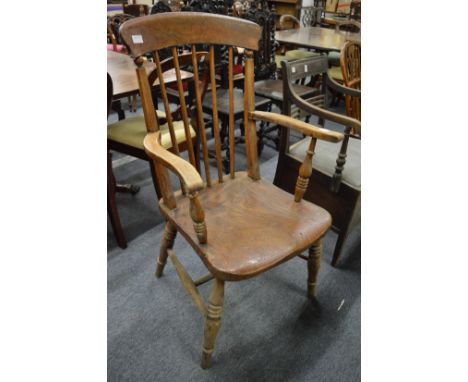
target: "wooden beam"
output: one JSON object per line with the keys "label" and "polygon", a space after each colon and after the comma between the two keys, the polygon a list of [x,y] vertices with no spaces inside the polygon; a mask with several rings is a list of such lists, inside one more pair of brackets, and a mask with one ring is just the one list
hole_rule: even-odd
{"label": "wooden beam", "polygon": [[182,284],[200,312],[204,317],[207,312],[207,308],[203,302],[202,298],[195,285],[192,279],[188,274],[185,269],[179,261],[174,254],[172,249],[168,249],[167,251],[173,263]]}
{"label": "wooden beam", "polygon": [[197,286],[201,285],[213,279],[215,277],[210,273],[194,281],[194,284]]}

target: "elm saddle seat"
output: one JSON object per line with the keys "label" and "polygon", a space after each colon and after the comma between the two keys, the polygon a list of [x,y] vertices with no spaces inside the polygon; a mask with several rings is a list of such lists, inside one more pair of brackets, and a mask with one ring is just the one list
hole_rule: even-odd
{"label": "elm saddle seat", "polygon": [[[263,180],[255,181],[248,177],[246,172],[236,172],[235,179],[229,179],[205,189],[199,193],[200,202],[205,210],[205,220],[209,236],[206,245],[198,245],[197,236],[193,229],[193,223],[187,212],[189,208],[189,199],[180,193],[176,196],[177,208],[169,211],[160,201],[160,208],[165,217],[170,220],[197,251],[210,272],[227,281],[234,281],[248,278],[265,271],[293,257],[307,249],[310,245],[324,235],[331,224],[331,216],[326,210],[309,202],[296,203],[290,194]],[[227,221],[226,216],[231,216]]]}
{"label": "elm saddle seat", "polygon": [[[145,151],[153,165],[162,196],[159,203],[160,211],[167,221],[157,257],[156,277],[161,277],[169,257],[183,286],[205,320],[201,362],[202,369],[209,367],[221,321],[223,309],[225,282],[238,281],[252,277],[297,256],[307,261],[307,297],[314,299],[322,250],[321,239],[331,225],[331,216],[326,210],[302,199],[311,174],[313,152],[318,139],[338,143],[344,138],[343,134],[314,126],[284,115],[255,110],[254,77],[254,51],[258,51],[262,28],[255,23],[231,17],[197,12],[168,12],[131,20],[122,26],[121,33],[136,63],[147,132],[143,142]],[[185,104],[180,75],[177,80],[179,92],[180,110],[187,142],[188,160],[180,158],[176,143],[171,150],[166,149],[161,136],[162,128],[156,115],[150,87],[144,68],[144,55],[152,54],[158,68],[160,61],[159,51],[171,48],[177,74],[179,70],[177,48],[182,46],[191,51],[195,84],[202,74],[211,87],[213,134],[215,156],[214,171],[208,155],[208,146],[201,88],[194,86],[195,102],[190,108]],[[312,138],[311,143],[298,173],[294,196],[267,182],[261,180],[257,148],[257,122],[275,123],[286,128],[294,129]],[[234,47],[244,48],[244,131],[247,172],[235,172],[234,123]],[[223,175],[218,99],[222,92],[217,90],[215,46],[226,46],[228,55],[227,73],[229,109],[228,127],[229,175]],[[173,251],[177,233],[184,237],[211,273],[197,280],[191,278]],[[196,287],[213,279],[210,295],[206,304]],[[196,62],[197,47],[202,44],[208,51],[208,57],[200,68]],[[172,119],[165,93],[166,85],[162,80],[160,88],[168,121]],[[176,192],[172,189],[180,184],[171,182],[169,170],[179,177],[181,189]],[[192,121],[199,139],[194,147],[189,127]],[[170,123],[171,142],[177,143],[173,130]],[[193,152],[199,148],[201,161],[197,161]],[[141,43],[134,43],[134,35],[139,35]],[[308,256],[301,253],[308,248]]]}

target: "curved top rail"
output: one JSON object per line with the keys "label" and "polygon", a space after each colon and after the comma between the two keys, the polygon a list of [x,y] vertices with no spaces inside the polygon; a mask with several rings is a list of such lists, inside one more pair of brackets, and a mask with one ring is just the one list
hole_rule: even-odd
{"label": "curved top rail", "polygon": [[169,47],[192,44],[211,44],[241,47],[253,50],[258,50],[258,43],[260,39],[262,29],[258,24],[242,19],[226,16],[195,12],[175,12],[171,13],[164,13],[136,18],[123,23],[120,29],[120,35],[134,58],[146,53]]}

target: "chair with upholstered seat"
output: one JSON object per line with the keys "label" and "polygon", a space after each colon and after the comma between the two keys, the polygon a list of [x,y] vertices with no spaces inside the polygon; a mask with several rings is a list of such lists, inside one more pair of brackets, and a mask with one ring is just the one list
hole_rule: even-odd
{"label": "chair with upholstered seat", "polygon": [[[302,49],[291,49],[285,50],[289,47],[283,45],[282,50],[282,54],[285,60],[288,61],[312,57],[319,55],[319,53],[306,50]],[[301,27],[300,22],[297,18],[292,15],[285,14],[280,17],[279,22],[279,29],[281,30],[290,29],[289,26],[291,23],[293,27],[292,29],[298,29]],[[281,64],[277,62],[278,67],[281,68]]]}
{"label": "chair with upholstered seat", "polygon": [[[254,69],[253,52],[258,49],[262,28],[255,23],[237,18],[203,13],[175,12],[148,16],[127,23],[120,29],[138,68],[139,82],[148,133],[144,140],[144,146],[154,165],[161,188],[160,210],[167,222],[157,262],[156,277],[162,275],[168,256],[171,260],[184,287],[205,319],[201,366],[207,369],[211,360],[223,310],[224,289],[226,282],[246,280],[298,256],[306,259],[308,272],[307,293],[312,299],[315,292],[321,253],[321,239],[330,227],[331,219],[328,211],[302,199],[310,174],[314,147],[318,140],[338,142],[344,138],[342,134],[319,128],[293,118],[274,113],[254,111]],[[162,146],[161,131],[151,100],[150,88],[146,80],[142,57],[149,52],[155,52],[155,61],[159,61],[159,50],[171,47],[175,58],[177,46],[189,47],[194,58],[201,43],[209,46],[209,59],[203,73],[209,73],[211,89],[216,172],[217,180],[211,175],[200,88],[195,87],[195,102],[191,116],[197,123],[204,163],[204,181],[191,155],[187,161]],[[294,197],[260,178],[256,139],[256,121],[268,121],[299,131],[313,139],[300,170]],[[233,62],[235,46],[245,48],[244,109],[245,145],[247,160],[247,172],[234,172],[234,114],[230,113],[228,132],[230,165],[229,175],[224,175],[222,169],[221,144],[217,104],[215,46],[228,46],[228,89],[229,109],[234,110]],[[193,281],[172,249],[177,232],[184,237],[209,271],[209,275]],[[213,288],[206,305],[196,287],[213,279]],[[182,189],[174,193],[168,170],[177,175],[181,181]],[[136,35],[141,36],[143,44],[135,44],[131,38]],[[194,81],[198,81],[199,71],[194,69]],[[183,121],[188,125],[188,115],[183,113]],[[186,128],[186,140],[192,141]],[[309,248],[309,257],[301,254]]]}
{"label": "chair with upholstered seat", "polygon": [[[327,72],[327,58],[323,56],[291,62],[283,62],[283,73],[285,98],[283,114],[290,115],[296,115],[301,111],[318,116],[320,124],[328,120],[344,126],[344,139],[340,147],[320,140],[317,144],[315,150],[312,175],[310,181],[310,187],[305,193],[304,198],[325,208],[330,212],[333,218],[333,227],[338,233],[338,237],[333,254],[332,263],[334,267],[337,263],[344,243],[348,233],[360,220],[360,197],[361,193],[360,164],[361,145],[360,140],[360,121],[350,117],[334,113],[325,109],[323,99],[313,99],[308,101],[301,98],[290,85],[290,82],[307,74],[311,71],[321,71],[323,87],[330,87],[336,92],[348,96],[360,98],[360,90],[344,87],[328,77]],[[274,180],[274,184],[290,193],[295,191],[295,180],[292,174],[301,167],[301,158],[307,153],[310,142],[310,138],[305,138],[294,144],[290,145],[289,132],[284,129],[281,139],[278,162]],[[308,67],[306,72],[303,67]]]}
{"label": "chair with upholstered seat", "polygon": [[[149,160],[144,150],[143,141],[145,136],[148,132],[145,120],[145,116],[142,114],[107,125],[107,139],[108,149],[124,153],[145,160]],[[185,132],[186,125],[181,118],[182,109],[180,105],[175,111],[171,111],[167,102],[167,107],[164,111],[155,109],[155,114],[160,124],[162,144],[165,148],[175,152],[190,150],[194,152],[194,157],[198,161],[198,152],[196,145],[198,138],[196,132],[197,128],[191,123],[186,124],[191,138],[195,142],[189,150]],[[184,68],[193,61],[190,54],[178,54],[177,67]],[[160,70],[164,73],[172,70],[176,63],[172,57],[160,62]],[[157,68],[147,76],[147,83],[158,83],[161,89],[158,68]],[[151,170],[154,182],[155,190],[159,198],[161,196],[152,162],[150,161]],[[206,91],[207,85],[207,76],[204,76],[203,80],[198,82],[203,97]],[[202,64],[208,54],[205,52],[198,52],[196,57],[198,64]],[[163,99],[168,100],[167,87],[165,86],[162,95]],[[174,147],[172,143],[174,140],[178,144]],[[180,90],[185,95],[182,86]],[[170,124],[173,129],[168,129]]]}

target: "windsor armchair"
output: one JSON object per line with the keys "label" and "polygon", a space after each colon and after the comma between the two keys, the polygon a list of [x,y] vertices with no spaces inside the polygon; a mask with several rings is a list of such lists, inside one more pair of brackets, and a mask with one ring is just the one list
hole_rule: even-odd
{"label": "windsor armchair", "polygon": [[[343,139],[342,134],[319,128],[286,116],[254,110],[254,72],[253,51],[257,50],[262,28],[252,22],[225,16],[200,13],[182,12],[159,14],[131,21],[122,26],[121,33],[130,50],[136,64],[148,133],[144,140],[145,150],[153,162],[162,194],[159,207],[167,222],[157,262],[156,276],[161,277],[168,257],[171,259],[184,287],[205,319],[201,366],[205,369],[209,366],[222,316],[225,282],[244,280],[259,274],[299,255],[307,259],[309,272],[307,288],[309,298],[314,296],[321,255],[321,239],[331,225],[331,218],[327,211],[311,203],[302,200],[310,175],[313,152],[318,138],[335,143]],[[188,144],[189,162],[164,148],[160,141],[161,131],[151,100],[150,91],[143,66],[142,55],[153,52],[157,66],[159,59],[158,51],[170,47],[173,52],[179,89],[181,85],[177,62],[176,46],[189,46],[194,58],[199,44],[209,45],[209,59],[203,68],[194,65],[194,78],[196,83],[201,73],[209,73],[212,95],[217,181],[211,176],[200,89],[195,88],[195,103],[189,114],[182,93],[179,97],[187,142],[191,143],[189,115],[196,126],[201,143],[206,185],[195,165],[192,145]],[[214,51],[216,45],[228,46],[228,74],[230,106],[233,110],[233,47],[245,48],[244,114],[247,166],[247,172],[234,172],[234,115],[229,118],[230,172],[228,176],[223,176],[220,135],[218,120]],[[288,193],[261,179],[257,158],[256,120],[277,123],[289,128],[296,129],[313,139],[300,170],[294,198]],[[185,238],[211,273],[193,282],[172,250],[177,231]],[[213,287],[206,306],[196,287],[214,278]],[[181,190],[174,193],[167,170],[176,174],[181,182]],[[300,254],[309,248],[309,257]],[[162,81],[160,90],[164,93],[165,86]],[[171,132],[171,116],[167,113]]]}
{"label": "windsor armchair", "polygon": [[[321,126],[328,120],[344,126],[344,138],[341,145],[336,145],[323,141],[318,141],[315,152],[312,175],[310,179],[310,187],[305,193],[304,198],[321,206],[331,213],[333,220],[333,227],[338,233],[338,237],[333,254],[332,265],[336,266],[345,240],[352,227],[360,221],[360,202],[361,188],[360,155],[361,151],[360,136],[361,123],[357,119],[331,112],[324,108],[325,90],[330,88],[337,92],[353,98],[360,98],[360,90],[344,87],[328,77],[327,72],[328,65],[326,55],[313,58],[295,61],[290,63],[283,62],[283,80],[285,96],[283,114],[297,116],[302,112],[318,116]],[[289,145],[289,131],[282,131],[278,162],[274,180],[274,184],[288,192],[295,192],[295,179],[293,175],[300,167],[303,156],[307,153],[311,138],[305,138],[296,143]],[[307,76],[319,73],[322,77],[322,94],[306,100],[301,98],[290,85],[291,81]]]}

